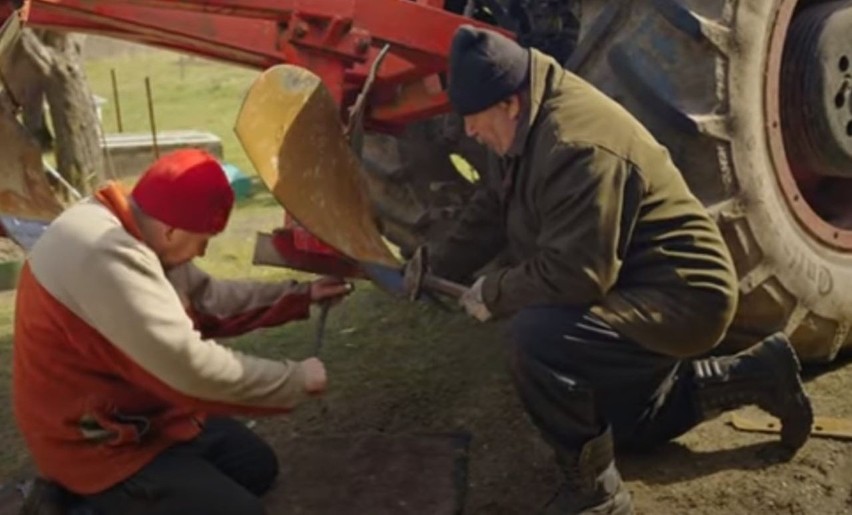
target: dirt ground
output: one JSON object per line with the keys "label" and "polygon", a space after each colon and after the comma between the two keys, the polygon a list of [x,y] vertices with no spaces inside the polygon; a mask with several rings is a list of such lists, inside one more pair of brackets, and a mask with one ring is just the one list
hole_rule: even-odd
{"label": "dirt ground", "polygon": [[[330,314],[322,357],[329,371],[330,389],[323,402],[313,402],[298,409],[289,418],[257,419],[255,428],[281,451],[282,469],[298,467],[308,453],[286,451],[300,440],[326,436],[448,434],[470,435],[464,511],[466,515],[534,515],[557,487],[560,480],[549,450],[526,419],[517,400],[507,372],[507,355],[501,324],[480,324],[456,311],[448,313],[427,305],[396,300],[360,282],[354,295]],[[727,416],[704,424],[674,442],[644,455],[618,455],[619,464],[640,515],[804,514],[809,515],[852,514],[852,442],[814,438],[789,462],[780,461],[775,436],[740,432],[727,425]],[[237,211],[227,233],[213,242],[202,266],[219,277],[240,276],[248,270],[258,278],[275,279],[277,272],[260,267],[246,267],[255,231],[280,224],[280,212],[266,198]],[[848,358],[825,370],[810,369],[806,386],[814,401],[817,415],[852,418],[852,359]],[[303,358],[311,353],[316,322],[311,320],[247,336],[228,343],[245,351],[274,358]],[[0,387],[0,402],[6,406],[0,413],[0,484],[9,482],[16,471],[26,466],[25,451],[9,414],[10,393]],[[1,303],[0,368],[0,379],[7,385],[11,358],[10,298]],[[274,502],[294,484],[281,483],[270,502],[272,515],[327,515]],[[325,479],[313,484],[315,498],[345,490]],[[330,471],[344,466],[341,455],[331,452],[323,459]],[[401,515],[408,512],[390,510],[384,513],[338,512],[333,515]],[[422,481],[446,479],[426,477],[423,470],[410,470],[411,476]]]}
{"label": "dirt ground", "polygon": [[[560,482],[549,451],[524,417],[505,371],[505,351],[495,328],[478,326],[462,318],[408,306],[397,308],[379,292],[360,292],[361,300],[381,314],[401,310],[399,318],[378,316],[374,325],[363,328],[346,313],[332,314],[328,347],[323,351],[333,386],[324,403],[315,402],[299,409],[289,418],[257,420],[256,430],[282,450],[300,439],[336,435],[470,434],[465,515],[534,515]],[[725,416],[700,426],[678,440],[646,454],[621,455],[617,458],[639,514],[788,514],[829,515],[852,514],[852,441],[813,438],[790,462],[782,462],[775,436],[740,432],[729,426]],[[806,382],[818,415],[852,418],[852,363],[823,370]],[[313,484],[314,492],[301,492],[301,498],[320,498],[346,489],[321,479]],[[271,501],[270,514],[332,515],[328,512],[299,509]],[[325,466],[331,471],[346,465],[333,451],[311,465],[315,471]],[[301,466],[305,455],[283,451],[281,468]],[[397,325],[408,325],[409,333],[423,336],[395,342],[388,335],[398,334]],[[337,512],[333,515],[398,515],[417,512],[390,509],[381,513]],[[446,480],[446,476],[425,477],[423,470],[410,470],[412,480],[428,481]],[[279,484],[273,499],[286,498],[287,484]],[[271,345],[269,340],[251,343],[252,350]],[[285,351],[293,356],[304,349],[300,344]],[[453,334],[452,338],[433,340],[430,335]],[[369,487],[384,489],[380,481]],[[304,336],[313,328],[306,324]],[[299,489],[310,488],[301,481]],[[449,513],[437,510],[429,515]]]}
{"label": "dirt ground", "polygon": [[[559,479],[549,451],[522,414],[511,386],[498,364],[504,360],[502,346],[471,344],[424,365],[432,373],[423,375],[424,382],[400,386],[381,382],[365,385],[357,400],[332,397],[324,410],[314,406],[301,411],[286,425],[269,421],[260,424],[261,433],[283,442],[294,435],[372,432],[467,431],[472,435],[465,513],[487,515],[536,513],[557,486]],[[618,460],[639,514],[742,514],[765,513],[827,515],[852,513],[852,441],[813,438],[790,462],[784,462],[773,435],[738,432],[729,425],[727,415],[702,425],[676,441],[646,454],[619,455]],[[852,364],[822,371],[806,383],[819,416],[852,417]]]}

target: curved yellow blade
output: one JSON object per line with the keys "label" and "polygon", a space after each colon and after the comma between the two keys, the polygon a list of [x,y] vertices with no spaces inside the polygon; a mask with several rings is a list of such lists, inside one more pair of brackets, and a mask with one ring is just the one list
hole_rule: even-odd
{"label": "curved yellow blade", "polygon": [[235,130],[242,145],[264,183],[287,212],[319,239],[351,258],[359,261],[398,266],[398,262],[383,241],[375,223],[359,162],[350,147],[340,124],[338,107],[318,76],[305,69],[290,65],[277,65],[267,70],[257,78],[247,93],[237,119]]}
{"label": "curved yellow blade", "polygon": [[43,221],[50,221],[62,212],[63,207],[55,197],[46,177],[40,150],[35,142],[17,122],[13,115],[0,106],[0,154],[3,158],[0,162],[0,215]]}

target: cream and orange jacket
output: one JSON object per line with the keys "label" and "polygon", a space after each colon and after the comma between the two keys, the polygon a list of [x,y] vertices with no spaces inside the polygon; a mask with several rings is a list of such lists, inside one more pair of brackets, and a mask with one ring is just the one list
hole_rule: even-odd
{"label": "cream and orange jacket", "polygon": [[221,345],[210,338],[240,334],[255,329],[309,316],[310,300],[309,285],[292,282],[274,284],[215,280],[190,263],[165,272],[156,255],[140,239],[125,194],[112,184],[93,197],[68,209],[51,224],[32,249],[20,278],[16,303],[13,376],[13,402],[17,422],[41,475],[83,495],[99,492],[129,477],[170,445],[196,437],[207,415],[263,414],[286,413],[304,398],[304,373],[298,362],[280,362],[249,356]]}

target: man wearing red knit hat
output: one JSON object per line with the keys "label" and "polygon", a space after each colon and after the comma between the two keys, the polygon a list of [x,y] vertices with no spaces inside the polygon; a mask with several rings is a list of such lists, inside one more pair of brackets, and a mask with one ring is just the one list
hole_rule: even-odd
{"label": "man wearing red knit hat", "polygon": [[269,446],[243,425],[227,416],[285,414],[309,396],[322,393],[326,386],[325,368],[317,358],[281,362],[249,356],[219,345],[211,338],[231,336],[308,317],[311,303],[337,301],[351,291],[348,284],[329,278],[302,284],[291,281],[277,284],[214,280],[191,262],[204,254],[209,240],[225,228],[235,198],[219,162],[201,150],[181,150],[162,157],[143,175],[129,196],[113,183],[58,216],[33,247],[21,275],[17,295],[13,371],[15,416],[41,476],[102,514],[164,513],[257,514],[265,512],[259,498],[270,486],[277,473],[277,459]]}

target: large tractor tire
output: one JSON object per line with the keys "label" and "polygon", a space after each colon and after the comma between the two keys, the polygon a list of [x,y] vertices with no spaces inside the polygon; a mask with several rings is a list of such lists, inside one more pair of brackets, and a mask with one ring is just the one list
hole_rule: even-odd
{"label": "large tractor tire", "polygon": [[804,362],[829,362],[852,345],[852,251],[852,151],[851,59],[852,1],[815,3],[796,0],[584,0],[581,4],[581,40],[568,65],[630,110],[667,146],[691,188],[715,217],[733,254],[740,280],[740,307],[725,345],[738,349],[775,330],[786,331]]}
{"label": "large tractor tire", "polygon": [[451,156],[456,155],[468,161],[476,169],[487,169],[487,156],[485,151],[463,135],[460,119],[452,114],[410,125],[403,134],[395,136],[368,133],[365,137],[362,158],[367,175],[366,180],[372,202],[384,236],[399,247],[403,255],[409,255],[418,245],[437,237],[451,227],[479,183],[473,177],[461,175]]}

